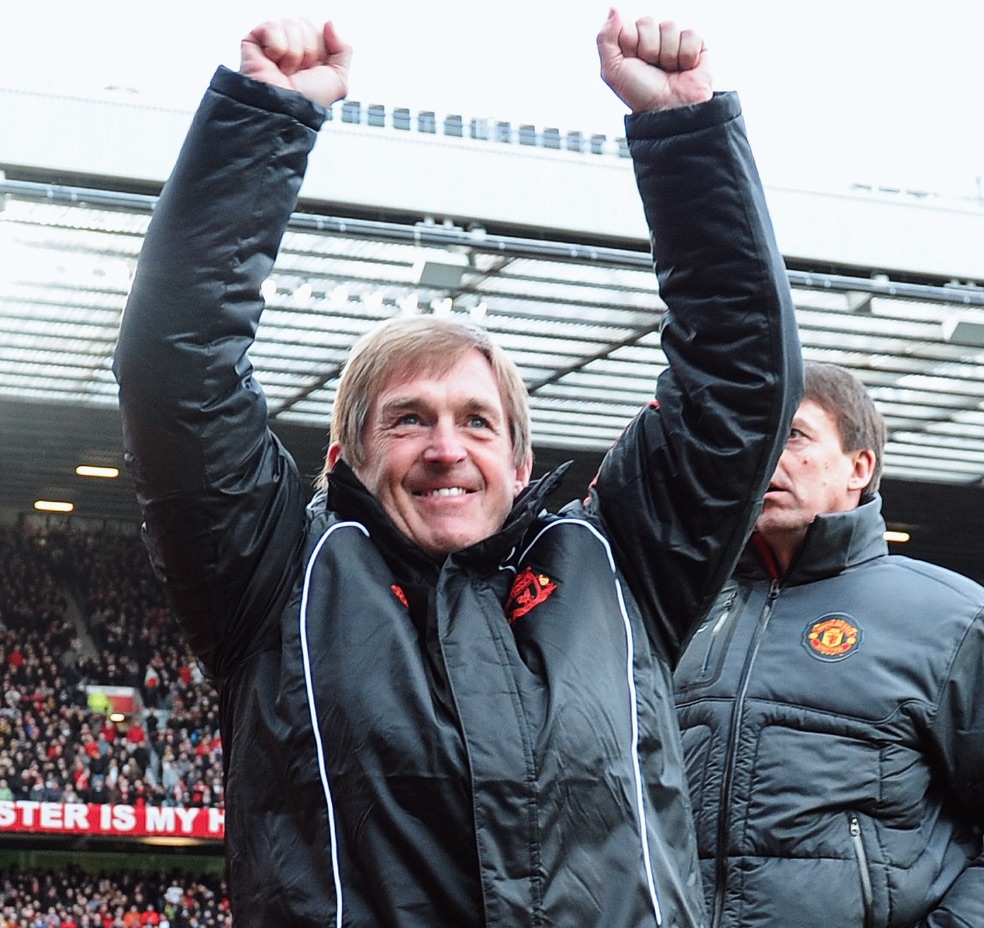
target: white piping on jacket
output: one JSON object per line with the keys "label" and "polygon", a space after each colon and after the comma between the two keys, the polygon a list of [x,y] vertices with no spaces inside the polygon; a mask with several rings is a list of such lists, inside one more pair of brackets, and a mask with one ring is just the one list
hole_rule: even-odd
{"label": "white piping on jacket", "polygon": [[[589,522],[574,518],[563,518],[548,524],[532,541],[519,558],[520,563],[546,531],[561,525],[577,525],[588,529],[602,544],[611,569],[625,634],[627,654],[626,679],[631,711],[631,756],[637,807],[637,824],[649,891],[657,926],[662,925],[662,914],[654,879],[644,809],[641,768],[638,752],[639,735],[637,697],[633,673],[634,639],[621,586],[617,578],[615,562],[607,539]],[[337,844],[333,800],[324,760],[324,750],[317,716],[307,639],[307,607],[311,570],[323,545],[334,531],[341,528],[355,528],[370,536],[364,525],[354,522],[340,522],[330,527],[319,540],[307,564],[300,607],[300,637],[306,689],[312,726],[318,753],[319,772],[326,801],[331,844],[332,870],[336,893],[336,928],[342,928],[343,905],[337,853]]]}
{"label": "white piping on jacket", "polygon": [[319,772],[326,803],[330,837],[332,872],[336,895],[336,928],[342,928],[343,918],[343,900],[339,869],[334,807],[329,780],[325,766],[324,747],[321,737],[312,678],[309,650],[307,638],[307,610],[309,590],[312,568],[322,547],[330,535],[340,528],[356,528],[369,537],[369,533],[364,526],[355,522],[339,522],[329,527],[319,540],[307,563],[300,606],[299,627],[301,650],[309,712],[314,736],[316,743]]}
{"label": "white piping on jacket", "polygon": [[637,806],[637,823],[651,901],[653,906],[657,926],[662,925],[662,914],[652,868],[651,854],[649,845],[643,796],[641,767],[638,751],[639,731],[637,697],[633,671],[634,649],[634,639],[621,585],[618,580],[615,563],[608,540],[588,521],[571,517],[564,517],[551,522],[542,529],[522,553],[519,559],[521,563],[541,537],[550,529],[566,525],[577,525],[588,529],[603,545],[613,576],[613,581],[625,632],[627,655],[626,678],[631,710],[631,754]]}

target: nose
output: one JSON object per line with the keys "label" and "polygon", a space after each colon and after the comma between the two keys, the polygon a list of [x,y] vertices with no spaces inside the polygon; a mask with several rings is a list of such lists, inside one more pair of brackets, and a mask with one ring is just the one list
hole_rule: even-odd
{"label": "nose", "polygon": [[450,465],[462,460],[466,457],[465,447],[454,423],[440,418],[434,425],[430,432],[429,441],[424,453],[424,459],[429,462]]}
{"label": "nose", "polygon": [[795,459],[796,455],[796,451],[787,444],[784,448],[778,460],[775,473],[778,474],[780,470],[785,468],[789,463]]}

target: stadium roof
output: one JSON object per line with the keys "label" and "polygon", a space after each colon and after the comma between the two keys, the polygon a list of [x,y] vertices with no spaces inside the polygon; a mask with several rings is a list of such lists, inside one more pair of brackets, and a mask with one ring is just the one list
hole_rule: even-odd
{"label": "stadium roof", "polygon": [[[295,213],[264,295],[268,306],[251,358],[266,392],[275,429],[291,437],[306,473],[318,468],[341,364],[354,341],[377,320],[399,313],[451,314],[486,325],[517,362],[530,390],[539,459],[572,456],[595,461],[651,392],[664,360],[658,344],[663,309],[644,239],[631,236],[590,236],[579,229],[437,219],[408,208],[386,212],[311,197]],[[10,170],[0,177],[0,422],[5,440],[0,473],[0,511],[25,512],[38,497],[84,500],[76,512],[90,517],[134,520],[132,488],[97,489],[74,475],[78,464],[121,466],[121,446],[111,361],[119,320],[159,184],[107,177],[87,186],[65,170]],[[978,490],[984,485],[984,289],[979,278],[958,281],[939,274],[805,259],[785,249],[805,356],[854,369],[870,387],[889,424],[885,477],[918,485]],[[628,166],[620,149],[603,158],[624,172]],[[571,164],[559,161],[546,167],[554,175]],[[844,237],[851,226],[833,223]]]}

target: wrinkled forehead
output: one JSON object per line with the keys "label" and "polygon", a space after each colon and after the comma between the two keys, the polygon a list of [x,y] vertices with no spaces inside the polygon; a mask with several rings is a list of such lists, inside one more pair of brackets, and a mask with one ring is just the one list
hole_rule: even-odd
{"label": "wrinkled forehead", "polygon": [[376,394],[384,392],[401,383],[407,383],[422,377],[434,377],[438,378],[446,376],[459,360],[470,349],[463,349],[457,352],[447,352],[425,351],[417,353],[411,356],[394,358],[381,372]]}
{"label": "wrinkled forehead", "polygon": [[807,396],[803,399],[794,416],[794,421],[798,420],[808,422],[816,426],[826,428],[839,433],[838,420],[836,411],[830,409],[820,399]]}
{"label": "wrinkled forehead", "polygon": [[456,351],[424,351],[407,358],[396,359],[383,370],[371,399],[372,405],[384,394],[393,392],[403,385],[408,385],[418,380],[446,380],[454,376],[462,376],[455,373],[457,368],[468,365],[473,373],[478,370],[487,371],[491,382],[502,400],[502,387],[497,378],[494,370],[486,355],[478,348],[465,346]]}

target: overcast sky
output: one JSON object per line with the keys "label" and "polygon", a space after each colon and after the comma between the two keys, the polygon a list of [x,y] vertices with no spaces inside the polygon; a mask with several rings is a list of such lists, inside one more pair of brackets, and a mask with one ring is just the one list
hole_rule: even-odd
{"label": "overcast sky", "polygon": [[[150,5],[129,0],[38,0],[8,5],[3,12],[0,85],[88,93],[112,86],[132,89],[157,102],[193,108],[217,63],[237,67],[239,38],[260,20],[289,13],[334,20],[341,35],[355,47],[349,98],[373,103],[573,129],[619,136],[624,108],[598,80],[594,37],[609,8],[605,0],[416,0],[338,0],[335,4],[305,0],[168,0]],[[738,89],[765,182],[823,189],[861,183],[969,197],[980,197],[984,163],[984,69],[979,62],[984,35],[984,4],[979,0],[827,0],[815,4],[785,0],[679,0],[656,7],[635,0],[617,4],[625,17],[649,14],[699,28],[714,54],[716,89]]]}

